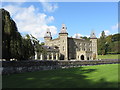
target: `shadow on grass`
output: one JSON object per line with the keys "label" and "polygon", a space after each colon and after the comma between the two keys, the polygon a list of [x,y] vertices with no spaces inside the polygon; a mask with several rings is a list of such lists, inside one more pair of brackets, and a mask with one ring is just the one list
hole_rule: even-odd
{"label": "shadow on grass", "polygon": [[96,71],[96,69],[84,69],[84,67],[80,67],[78,68],[61,69],[56,70],[42,71],[26,73],[20,74],[16,74],[8,76],[3,76],[3,88],[118,88],[118,83],[116,82],[108,82],[103,78],[102,78],[98,81],[95,82],[90,79],[89,80],[85,74],[89,74]]}

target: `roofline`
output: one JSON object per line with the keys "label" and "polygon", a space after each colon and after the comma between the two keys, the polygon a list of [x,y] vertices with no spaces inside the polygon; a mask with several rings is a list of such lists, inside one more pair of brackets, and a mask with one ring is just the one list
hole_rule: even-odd
{"label": "roofline", "polygon": [[58,33],[61,34],[67,34],[68,36],[68,33]]}
{"label": "roofline", "polygon": [[98,39],[96,38],[89,38],[92,39]]}

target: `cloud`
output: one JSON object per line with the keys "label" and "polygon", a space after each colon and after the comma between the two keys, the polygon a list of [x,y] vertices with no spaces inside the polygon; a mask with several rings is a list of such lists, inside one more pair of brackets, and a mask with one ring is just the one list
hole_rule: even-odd
{"label": "cloud", "polygon": [[54,3],[42,2],[41,3],[43,7],[44,12],[54,12],[58,7],[59,6],[55,3],[54,5]]}
{"label": "cloud", "polygon": [[44,12],[54,12],[58,7],[57,3],[52,3],[48,1],[50,0],[40,0],[38,1],[42,4]]}
{"label": "cloud", "polygon": [[120,28],[120,23],[116,23],[118,24],[112,26],[112,28],[111,26],[112,30],[118,30],[119,26]]}
{"label": "cloud", "polygon": [[82,35],[78,33],[76,34],[75,35],[74,33],[73,38],[77,38],[75,37],[79,38],[83,36],[84,35]]}
{"label": "cloud", "polygon": [[107,34],[107,36],[111,34],[109,30],[104,30],[105,34],[106,36]]}
{"label": "cloud", "polygon": [[48,24],[54,21],[54,17],[52,16],[48,16],[44,13],[41,13],[37,11],[39,9],[37,8],[36,8],[32,5],[28,7],[21,7],[17,5],[9,5],[2,7],[9,11],[12,16],[12,17],[15,21],[17,25],[18,29],[18,31],[22,34],[26,34],[24,33],[31,34],[37,38],[39,39],[44,37],[45,31],[46,33],[47,28],[49,28],[52,34],[52,35],[56,35],[57,33],[57,29],[56,27],[51,25],[52,26],[48,26]]}
{"label": "cloud", "polygon": [[76,37],[78,38],[86,36],[88,38],[91,36],[89,35],[84,35],[78,33],[76,34],[75,35],[74,33],[73,38],[77,38]]}

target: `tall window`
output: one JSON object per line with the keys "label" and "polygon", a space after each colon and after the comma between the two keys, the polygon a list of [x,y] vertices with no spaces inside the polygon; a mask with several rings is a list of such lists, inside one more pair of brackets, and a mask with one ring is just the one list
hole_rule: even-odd
{"label": "tall window", "polygon": [[85,47],[84,50],[85,52]]}
{"label": "tall window", "polygon": [[89,45],[90,46],[91,46],[90,42]]}
{"label": "tall window", "polygon": [[63,52],[64,50],[64,45],[63,47]]}
{"label": "tall window", "polygon": [[85,42],[84,45],[85,46],[86,46]]}
{"label": "tall window", "polygon": [[81,48],[79,48],[79,51],[81,51]]}

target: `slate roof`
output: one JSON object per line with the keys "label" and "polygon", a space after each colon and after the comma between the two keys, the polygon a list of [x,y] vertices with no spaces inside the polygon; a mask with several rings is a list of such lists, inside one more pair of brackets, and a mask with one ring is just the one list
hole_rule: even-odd
{"label": "slate roof", "polygon": [[59,51],[58,47],[56,46],[48,46],[44,45],[42,46],[45,50],[53,52],[51,51]]}

